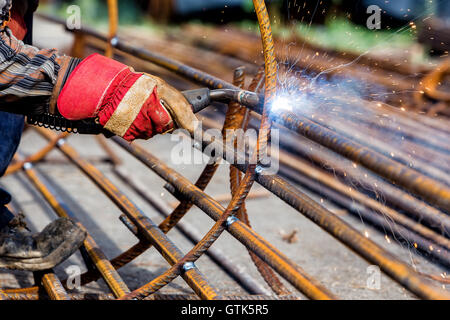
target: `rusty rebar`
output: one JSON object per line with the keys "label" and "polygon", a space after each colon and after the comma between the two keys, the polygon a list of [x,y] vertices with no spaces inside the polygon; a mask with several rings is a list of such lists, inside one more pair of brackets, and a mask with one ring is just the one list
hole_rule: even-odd
{"label": "rusty rebar", "polygon": [[[448,293],[433,286],[408,266],[361,234],[352,227],[332,213],[319,205],[288,182],[280,177],[258,173],[256,177],[257,182],[297,210],[371,263],[378,265],[387,274],[406,288],[420,297],[428,299],[441,299],[450,298]],[[200,191],[187,180],[161,162],[142,148],[136,145],[131,145],[120,139],[113,138],[113,141],[132,154],[145,165],[174,186],[183,197],[192,201],[207,214],[217,221],[221,215],[224,208],[211,198]],[[240,230],[246,226],[239,221],[228,227],[228,231],[239,240],[242,241],[288,281],[295,285],[295,278],[284,270],[283,265],[274,264],[271,256],[259,246],[249,235],[243,236]],[[204,148],[212,143],[217,145],[217,150],[225,150],[226,146],[219,141],[214,141],[203,136]],[[246,163],[245,159],[234,153],[238,163]],[[245,171],[245,165],[236,165],[241,171]]]}
{"label": "rusty rebar", "polygon": [[[267,263],[284,278],[301,291],[312,297],[328,297],[332,296],[328,291],[318,284],[316,280],[312,281],[309,276],[306,275],[302,269],[294,264],[280,252],[274,248],[251,229],[240,221],[236,221],[228,226],[227,230],[238,240],[254,252]],[[191,201],[217,222],[220,218],[226,209],[219,204],[186,179],[173,170],[142,148],[135,144],[131,145],[123,140],[116,138],[112,138],[113,141],[132,154],[146,166],[175,187],[183,195],[182,199]]]}
{"label": "rusty rebar", "polygon": [[[186,256],[168,262],[173,265],[169,272],[165,273],[166,278],[162,277],[156,279],[149,287],[150,289],[146,294],[151,294],[166,284],[179,275],[185,275],[182,269],[183,263],[189,262],[194,262],[200,255],[204,253],[225,229],[226,225],[221,222],[228,222],[227,218],[231,218],[234,213],[242,212],[245,197],[253,183],[254,179],[263,184],[267,189],[274,187],[274,192],[285,201],[322,227],[370,261],[381,261],[381,266],[384,271],[411,291],[422,297],[429,298],[436,298],[443,297],[443,292],[430,287],[424,282],[408,269],[407,265],[398,264],[396,260],[392,263],[389,256],[383,257],[383,252],[376,251],[373,253],[368,253],[363,251],[372,248],[366,244],[368,243],[358,244],[359,238],[352,242],[345,234],[341,235],[342,229],[345,233],[352,234],[351,229],[350,231],[332,219],[328,221],[328,215],[327,210],[320,211],[314,202],[309,203],[309,199],[301,194],[296,198],[291,186],[281,184],[285,181],[278,177],[272,177],[272,181],[266,180],[258,173],[254,172],[252,165],[239,165],[238,168],[242,171],[247,173],[245,178],[239,189],[235,186],[232,188],[234,192],[234,196],[228,209],[222,207],[207,197],[204,199],[200,189],[185,190],[181,184],[175,185],[172,191],[183,203],[189,203],[197,205],[201,204],[206,208],[205,201],[218,210],[208,208],[210,217],[215,215],[216,225],[198,245]],[[347,141],[341,142],[346,139],[338,135],[336,148],[341,148],[341,154],[353,157],[363,157],[359,161],[373,171],[384,176],[388,175],[390,180],[394,182],[399,182],[397,175],[404,174],[403,180],[400,180],[400,184],[408,190],[412,190],[418,195],[422,195],[427,200],[435,200],[437,189],[432,190],[428,193],[422,193],[428,185],[422,182],[418,183],[416,180],[420,180],[424,176],[417,175],[412,180],[408,175],[416,172],[413,170],[405,172],[394,171],[392,174],[391,168],[380,169],[378,166],[387,165],[393,165],[384,159],[375,161],[364,160],[367,154],[360,155],[355,147],[349,151],[345,150]],[[146,59],[184,76],[196,82],[215,87],[233,88],[233,86],[219,79],[202,72],[161,56],[155,55],[145,50],[141,50],[135,51],[136,52],[148,58]],[[148,227],[154,227],[150,224],[143,223],[139,224],[138,217],[132,210],[123,216],[130,222],[130,226],[136,235],[143,234],[146,242],[140,242],[122,255],[122,263],[128,263],[126,262],[145,251],[147,246],[153,242],[148,239],[153,237],[145,233]],[[89,167],[87,163],[80,160],[77,155],[66,148],[63,152],[103,190],[123,211],[127,211],[127,204],[121,204],[117,198],[120,193],[116,193],[107,185],[108,181],[103,179],[104,177],[98,175],[96,171]],[[252,251],[258,252],[258,256],[265,261],[270,260],[269,265],[275,265],[275,270],[288,278],[291,276],[290,282],[295,283],[297,288],[306,284],[292,277],[292,270],[286,272],[286,266],[277,265],[277,259],[272,256],[263,258],[264,254],[264,249],[259,248],[258,245]],[[263,123],[258,142],[258,148],[266,148],[269,134],[263,130],[270,129],[270,122],[266,109],[263,113]],[[313,128],[312,132],[313,138],[309,137],[311,140],[318,141],[328,147],[329,139],[327,130],[322,126],[319,131]],[[439,207],[448,211],[448,198],[445,197],[447,190],[444,190],[444,199],[440,202],[432,202]],[[115,45],[116,48],[125,52],[124,48],[130,52],[136,49],[118,41]],[[320,289],[316,292],[306,285],[308,293],[312,296],[321,294]],[[252,235],[251,230],[243,228],[245,232],[239,236],[244,237]],[[228,227],[229,231],[237,226],[242,227],[238,220]],[[280,116],[284,124],[292,122],[291,118],[284,119],[285,114]],[[303,133],[306,137],[310,134],[311,128],[305,128]],[[163,255],[168,254],[163,245],[162,248],[157,248]],[[293,120],[296,125],[290,127],[299,132],[298,124],[297,120]],[[172,227],[180,221],[172,220],[168,226]],[[64,142],[58,144],[58,148],[64,149]],[[193,190],[200,192],[196,197],[192,195]],[[248,248],[248,238],[241,242],[245,242]],[[434,182],[432,178],[425,182]],[[239,234],[234,228],[235,236]],[[197,291],[195,292],[201,296],[203,295]],[[326,137],[320,137],[322,133]],[[263,170],[263,166],[257,168]],[[96,36],[94,31],[91,35]],[[330,230],[334,228],[339,231]],[[443,186],[438,185],[438,189]],[[158,238],[154,234],[153,238]],[[266,102],[271,100],[267,98]],[[199,181],[200,186],[203,184]],[[118,48],[122,45],[122,49]],[[326,141],[325,145],[322,141]],[[205,293],[202,297],[206,297]],[[282,185],[285,189],[281,188]]]}
{"label": "rusty rebar", "polygon": [[[211,247],[205,254],[210,258],[229,275],[234,279],[245,289],[252,294],[269,294],[270,292],[257,282],[255,279],[245,272],[242,272],[240,266],[236,265],[232,258],[223,254],[221,251],[214,247]],[[155,194],[148,189],[146,185],[137,180],[131,173],[122,170],[122,168],[115,168],[115,173],[135,191],[139,195],[161,214],[166,219],[171,215],[171,211],[167,204]],[[181,221],[174,226],[193,243],[198,243],[200,240],[200,232],[194,227],[184,221]],[[159,224],[161,229],[163,224]],[[180,202],[187,202],[183,200]]]}
{"label": "rusty rebar", "polygon": [[11,165],[9,166],[5,174],[6,175],[12,174],[22,169],[24,164],[27,163],[33,163],[38,162],[45,158],[46,155],[52,151],[55,147],[59,140],[66,138],[70,133],[65,132],[59,135],[52,140],[43,148],[34,154],[29,156],[24,159],[17,162],[15,162]]}
{"label": "rusty rebar", "polygon": [[[96,168],[80,157],[76,151],[63,140],[57,144],[58,149],[99,187],[116,205],[139,229],[145,237],[147,241],[151,242],[154,246],[170,264],[175,265],[183,256],[181,252],[154,223],[150,218],[144,216],[141,211]],[[205,299],[217,299],[219,296],[215,289],[210,285],[202,274],[194,267],[183,274],[182,276],[188,285],[201,297]],[[37,132],[47,139],[52,139],[55,134],[47,130],[40,128],[36,128]]]}
{"label": "rusty rebar", "polygon": [[[433,299],[448,299],[450,296],[447,292],[433,286],[408,266],[364,236],[338,217],[318,204],[287,181],[277,176],[269,174],[265,174],[266,169],[261,166],[256,178],[257,182],[311,220],[323,229],[342,242],[362,257],[370,262],[379,266],[388,275],[409,290],[422,298]],[[220,141],[214,140],[204,134],[201,142],[205,148],[214,144],[217,150],[226,150],[227,146],[223,145]],[[228,152],[234,152],[234,158],[238,164],[233,164],[244,172],[246,167],[240,163],[247,163],[247,159],[235,150],[228,150]],[[134,153],[139,159],[139,153],[143,151],[139,151]],[[201,203],[197,200],[197,207]],[[224,151],[223,155],[230,154]],[[144,162],[145,158],[139,160]]]}
{"label": "rusty rebar", "polygon": [[42,285],[52,300],[71,300],[71,298],[66,291],[57,276],[52,272],[43,275],[41,279],[42,283]]}
{"label": "rusty rebar", "polygon": [[446,102],[450,102],[450,93],[443,90],[439,90],[438,87],[443,78],[446,74],[450,73],[450,59],[448,58],[441,62],[437,68],[424,77],[422,84],[423,91],[430,97],[437,100],[441,100]]}
{"label": "rusty rebar", "polygon": [[319,167],[327,171],[335,176],[339,176],[349,184],[356,186],[360,186],[361,191],[374,193],[377,200],[382,200],[402,210],[404,214],[446,236],[450,235],[450,217],[437,209],[422,201],[412,196],[408,193],[381,179],[363,167],[359,166],[323,147],[305,138],[290,136],[288,132],[282,132],[284,139],[280,142],[284,148],[294,155],[298,155],[314,163]]}
{"label": "rusty rebar", "polygon": [[[438,168],[432,164],[432,159],[421,160],[422,156],[418,156],[411,160],[411,155],[405,152],[401,149],[391,144],[378,139],[374,139],[374,135],[368,130],[362,131],[360,126],[347,124],[343,121],[336,123],[332,116],[322,115],[319,117],[312,117],[309,115],[304,115],[300,118],[297,114],[298,119],[307,119],[339,135],[342,141],[345,139],[350,142],[354,142],[356,148],[361,149],[365,147],[371,149],[371,156],[384,156],[384,159],[388,159],[397,162],[397,166],[403,165],[408,168],[431,178],[435,181],[445,185],[446,187],[450,186],[450,176],[446,170]],[[444,160],[447,155],[443,155],[439,158]],[[416,153],[420,153],[420,148],[416,148]],[[383,165],[387,165],[385,160]]]}
{"label": "rusty rebar", "polygon": [[[98,246],[92,237],[88,234],[83,245],[96,269],[102,276],[108,286],[117,298],[118,297],[122,296],[130,291],[119,275],[112,266],[102,251]],[[27,177],[42,195],[53,209],[56,214],[60,217],[70,218],[76,222],[78,226],[84,230],[86,230],[82,224],[76,220],[76,216],[74,214],[65,203],[54,187],[52,187],[42,174],[38,173],[30,163],[26,163],[23,168]]]}
{"label": "rusty rebar", "polygon": [[[225,230],[225,221],[235,215],[240,209],[247,197],[254,182],[256,165],[251,164],[246,168],[246,172],[227,208],[212,228],[198,244],[183,258],[162,275],[158,277],[151,282],[137,290],[127,296],[127,298],[143,298],[155,292],[170,282],[177,276],[181,274],[183,265],[189,263],[193,263],[200,258],[203,253],[207,251]],[[269,15],[264,1],[260,0],[253,0],[254,7],[258,18],[262,40],[265,59],[265,99],[264,108],[262,114],[262,121],[257,144],[253,157],[256,162],[259,162],[260,153],[265,154],[267,146],[271,124],[269,117],[269,108],[272,101],[275,97],[277,86],[277,63],[275,57],[272,33]]]}
{"label": "rusty rebar", "polygon": [[331,187],[320,183],[318,181],[291,169],[285,168],[280,168],[280,174],[286,177],[290,180],[308,189],[347,210],[358,219],[362,219],[364,223],[368,223],[386,234],[386,240],[390,241],[387,235],[391,235],[393,240],[398,240],[406,243],[409,248],[415,248],[418,252],[423,253],[432,261],[441,265],[446,268],[450,267],[450,251],[446,248],[441,246],[432,240],[428,239],[422,235],[414,232],[400,224],[396,224],[392,218],[381,213],[362,204],[357,202],[347,195],[335,190]]}
{"label": "rusty rebar", "polygon": [[374,172],[384,177],[393,183],[402,187],[447,212],[450,212],[450,191],[449,187],[440,182],[430,178],[412,169],[363,146],[351,140],[341,136],[330,130],[323,127],[318,124],[307,119],[289,112],[285,112],[275,117],[275,121],[316,142],[364,166]]}
{"label": "rusty rebar", "polygon": [[[356,214],[361,213],[364,217],[389,231],[396,228],[408,232],[403,232],[403,238],[413,244],[415,243],[422,251],[447,266],[450,265],[449,239],[445,237],[403,216],[398,212],[369,197],[362,192],[358,192],[357,189],[345,185],[332,175],[326,173],[322,170],[300,159],[279,149],[280,174],[287,175],[306,187],[326,196],[330,199],[346,208],[350,211]],[[446,221],[450,221],[449,217],[441,214],[442,217],[438,216],[434,217],[438,222],[442,218],[442,223],[437,231],[442,232],[442,226]],[[317,154],[311,150],[310,144],[303,144],[300,140],[303,148],[308,150],[309,153]],[[216,122],[209,120],[209,124],[217,127]],[[329,165],[327,162],[319,165],[325,167]],[[331,170],[336,174],[334,166]],[[309,158],[308,154],[304,157]],[[395,225],[391,226],[390,222]]]}
{"label": "rusty rebar", "polygon": [[[225,123],[222,132],[224,137],[228,137],[230,134],[234,134],[236,130],[240,129],[247,130],[249,115],[249,110],[236,102],[231,102],[228,106],[228,110],[226,114]],[[278,295],[286,295],[290,294],[289,290],[285,287],[271,268],[255,254],[252,251],[248,250],[249,254],[257,269],[265,281],[274,292]],[[232,198],[235,194],[236,195],[239,185],[242,181],[242,176],[240,171],[234,167],[230,165],[230,186]],[[243,67],[235,70],[233,85],[244,89],[245,81],[245,70]],[[245,201],[236,213],[236,217],[251,227],[245,204]],[[264,69],[262,69],[253,80],[250,87],[250,90],[255,90],[259,83],[263,81]],[[236,139],[234,142],[234,148],[238,148]]]}

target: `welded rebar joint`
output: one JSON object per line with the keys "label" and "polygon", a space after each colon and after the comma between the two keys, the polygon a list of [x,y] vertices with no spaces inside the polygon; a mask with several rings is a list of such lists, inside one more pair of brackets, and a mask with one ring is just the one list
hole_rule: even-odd
{"label": "welded rebar joint", "polygon": [[29,170],[33,168],[33,164],[29,162],[27,162],[23,164],[23,169],[27,171],[28,170]]}
{"label": "welded rebar joint", "polygon": [[184,264],[182,268],[184,273],[188,271],[196,268],[196,266],[194,262],[188,262]]}
{"label": "welded rebar joint", "polygon": [[119,219],[129,230],[131,232],[137,237],[139,238],[139,231],[137,226],[124,214],[122,214],[119,218]]}
{"label": "welded rebar joint", "polygon": [[65,139],[60,139],[59,141],[58,139],[57,145],[58,147],[62,147],[66,142]]}
{"label": "welded rebar joint", "polygon": [[230,216],[226,221],[226,224],[227,228],[228,228],[236,222],[240,221],[239,220],[238,218],[234,216]]}
{"label": "welded rebar joint", "polygon": [[259,175],[263,172],[264,169],[262,168],[264,167],[258,166],[255,168],[255,173]]}
{"label": "welded rebar joint", "polygon": [[118,45],[119,41],[118,37],[116,36],[114,36],[114,37],[110,39],[110,45],[114,47],[116,47]]}

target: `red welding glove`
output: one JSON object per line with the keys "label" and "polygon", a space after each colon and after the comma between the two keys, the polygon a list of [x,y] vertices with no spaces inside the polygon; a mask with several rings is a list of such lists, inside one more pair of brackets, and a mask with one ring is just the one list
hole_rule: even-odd
{"label": "red welding glove", "polygon": [[162,134],[170,132],[178,126],[193,131],[196,119],[191,107],[182,94],[161,79],[147,74],[134,72],[130,67],[100,55],[94,54],[85,59],[71,74],[61,92],[57,100],[58,109],[62,116],[70,120],[82,120],[90,118],[96,118],[97,122],[109,131],[129,141],[137,139],[148,139],[157,134]]}

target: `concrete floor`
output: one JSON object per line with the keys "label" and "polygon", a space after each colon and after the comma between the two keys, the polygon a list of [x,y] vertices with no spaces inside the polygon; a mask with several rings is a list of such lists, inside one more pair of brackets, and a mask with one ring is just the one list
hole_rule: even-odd
{"label": "concrete floor", "polygon": [[[367,285],[369,264],[296,211],[271,194],[263,199],[248,201],[247,207],[254,230],[342,299],[415,299],[412,295],[385,275],[381,276],[380,290],[369,289]],[[57,151],[53,152],[36,168],[47,177],[55,189],[62,194],[66,202],[103,250],[109,259],[114,257],[136,243],[136,239],[118,219],[121,213],[107,197],[87,178]],[[412,249],[399,244],[393,239],[387,239],[385,235],[373,229],[320,197],[304,191],[379,244],[421,272],[438,275],[446,271],[422,258]],[[30,185],[23,173],[0,179],[1,185],[11,192],[24,211],[33,229],[40,230],[56,216],[38,193]],[[110,165],[102,161],[106,155],[94,138],[86,136],[71,136],[68,141],[83,155],[88,158],[109,178],[156,224],[164,219],[150,206],[115,175]],[[168,268],[168,264],[155,249],[150,249],[147,253],[119,271],[130,289],[135,289],[148,282]],[[124,161],[125,168],[169,204],[175,200],[163,187],[165,182],[111,142],[111,146]],[[225,234],[213,245],[259,282],[263,282],[244,247],[229,234]],[[157,137],[147,142],[139,143],[192,181],[196,180],[204,166],[179,166],[171,164],[170,155],[174,143],[169,135]],[[196,265],[222,294],[245,294],[242,288],[207,257],[203,256]],[[37,42],[41,46],[50,46],[57,34],[61,48],[70,47],[70,39],[61,30],[38,21],[36,32],[42,35]],[[32,285],[31,273],[0,270],[0,287],[15,288]],[[229,192],[228,165],[223,165],[206,192],[213,197]],[[212,219],[195,207],[184,219],[199,230],[201,237],[212,227]],[[24,136],[20,150],[26,154],[31,154],[44,146],[46,142],[30,129]],[[170,239],[186,254],[193,246],[178,230],[169,232]],[[178,279],[161,291],[168,293],[193,293],[182,279]],[[55,270],[61,279],[66,277],[65,269],[74,264],[84,268],[78,253]],[[100,281],[82,289],[88,292],[107,292],[106,284]],[[282,237],[296,230],[298,238],[294,243],[287,243]],[[255,190],[262,188],[255,185]]]}

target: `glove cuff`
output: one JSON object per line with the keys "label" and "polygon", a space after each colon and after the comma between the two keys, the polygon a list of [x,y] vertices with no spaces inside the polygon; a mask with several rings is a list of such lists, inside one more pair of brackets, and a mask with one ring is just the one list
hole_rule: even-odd
{"label": "glove cuff", "polygon": [[174,125],[169,112],[160,104],[156,89],[158,84],[152,77],[142,74],[133,72],[130,68],[125,65],[108,58],[95,54],[85,59],[71,74],[58,99],[58,109],[62,116],[70,120],[81,120],[89,118],[97,118],[99,123],[107,130],[130,141],[138,138],[147,139],[156,134],[164,133],[173,129]]}
{"label": "glove cuff", "polygon": [[58,97],[57,105],[60,113],[63,117],[69,120],[82,120],[97,117],[106,95],[117,78],[125,76],[131,72],[129,67],[116,61],[97,54],[93,54],[85,59],[73,70],[60,93]]}

